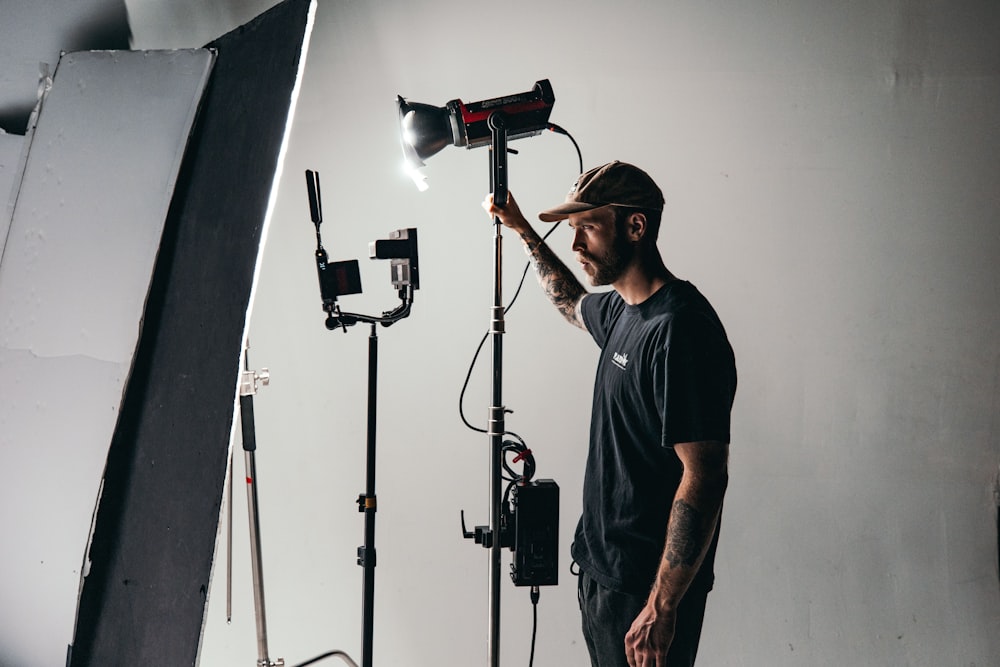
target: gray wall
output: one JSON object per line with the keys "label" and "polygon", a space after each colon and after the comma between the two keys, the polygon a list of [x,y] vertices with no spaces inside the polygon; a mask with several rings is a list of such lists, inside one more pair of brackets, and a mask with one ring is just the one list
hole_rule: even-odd
{"label": "gray wall", "polygon": [[[647,167],[667,192],[667,213],[660,245],[671,269],[702,287],[727,322],[742,379],[734,413],[732,479],[703,651],[706,665],[985,665],[1000,661],[995,489],[1000,405],[1000,171],[995,160],[1000,146],[1000,8],[989,2],[784,3],[511,3],[494,18],[487,3],[327,2],[320,7],[278,211],[270,234],[251,331],[253,362],[271,367],[274,382],[256,401],[271,652],[296,660],[339,646],[358,656],[361,570],[353,562],[363,525],[352,500],[364,485],[365,331],[325,332],[310,255],[313,245],[301,169],[320,169],[326,198],[326,244],[333,258],[362,257],[365,295],[343,299],[352,309],[374,311],[393,305],[387,266],[366,260],[366,243],[404,225],[419,227],[423,278],[412,318],[381,333],[379,504],[375,660],[384,664],[476,664],[485,660],[487,554],[459,537],[458,509],[480,524],[486,521],[487,441],[462,427],[456,413],[458,391],[475,347],[488,325],[491,228],[478,206],[488,187],[487,152],[450,148],[428,161],[429,192],[418,193],[400,172],[393,97],[438,104],[457,97],[470,101],[526,90],[539,78],[550,78],[557,98],[552,120],[575,133],[588,166],[619,158]],[[562,545],[566,554],[577,515],[595,347],[554,313],[530,284],[507,319],[505,404],[514,410],[507,423],[536,451],[540,475],[554,477],[563,488]],[[510,187],[528,212],[561,200],[575,173],[575,155],[566,139],[549,134],[515,143]],[[542,592],[537,664],[584,664],[572,578],[563,570],[562,585]],[[224,656],[253,656],[252,621],[243,574],[235,623],[227,628],[219,586],[213,588],[202,664],[221,664]],[[504,589],[504,664],[525,662],[531,621],[527,592]],[[482,423],[489,400],[488,365],[478,366],[466,403],[469,418]],[[525,260],[516,239],[506,239],[507,295]],[[569,234],[560,229],[552,241],[568,257]]]}
{"label": "gray wall", "polygon": [[128,49],[130,38],[127,8],[123,0],[0,0],[0,109],[0,130],[23,135],[30,115],[36,104],[40,74],[52,74],[60,53],[96,49]]}
{"label": "gray wall", "polygon": [[[489,316],[491,227],[479,208],[488,181],[486,152],[448,149],[427,163],[431,190],[419,194],[401,172],[393,97],[438,104],[460,96],[466,102],[526,90],[539,78],[550,78],[557,98],[553,119],[580,140],[587,166],[618,158],[641,164],[661,183],[669,201],[660,245],[670,268],[700,286],[721,312],[736,350],[742,380],[734,413],[732,479],[702,652],[705,665],[985,665],[1000,662],[995,496],[1000,405],[999,256],[1000,45],[1000,9],[991,2],[773,3],[626,2],[610,5],[512,0],[494,17],[495,5],[373,0],[321,3],[250,328],[252,365],[271,367],[273,382],[255,401],[271,654],[295,662],[336,647],[360,654],[361,569],[354,563],[363,528],[354,500],[364,487],[366,330],[330,334],[322,327],[302,169],[322,172],[327,223],[323,239],[333,259],[361,258],[366,294],[343,299],[349,309],[375,313],[395,305],[386,263],[367,261],[367,243],[401,227],[419,227],[423,278],[411,318],[381,333],[376,661],[381,664],[464,665],[486,662],[486,553],[458,535],[459,508],[475,523],[486,522],[487,440],[463,428],[455,409],[462,379]],[[562,547],[567,550],[578,510],[595,348],[584,335],[564,325],[531,284],[507,319],[505,385],[508,427],[528,439],[544,475],[563,487]],[[226,625],[222,560],[217,561],[202,649],[203,666],[256,660],[244,507],[237,493],[235,619]],[[547,134],[513,144],[510,187],[528,212],[560,200],[575,174],[575,155],[565,138]],[[236,1],[156,13],[169,3],[131,1],[134,46],[201,46],[206,24],[229,30]],[[584,664],[572,579],[563,565],[561,586],[542,590],[536,665]],[[531,611],[526,591],[504,587],[503,663],[526,663]],[[480,364],[466,399],[468,416],[482,422],[489,400],[488,368]],[[507,296],[524,262],[517,241],[506,239]],[[568,259],[566,229],[552,237]]]}

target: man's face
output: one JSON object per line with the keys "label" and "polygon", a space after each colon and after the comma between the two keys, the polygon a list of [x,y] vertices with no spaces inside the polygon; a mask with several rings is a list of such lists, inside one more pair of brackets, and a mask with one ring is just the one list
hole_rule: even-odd
{"label": "man's face", "polygon": [[609,206],[571,215],[568,220],[568,224],[574,231],[572,248],[592,286],[610,285],[618,280],[633,257],[635,250],[617,224],[614,211]]}

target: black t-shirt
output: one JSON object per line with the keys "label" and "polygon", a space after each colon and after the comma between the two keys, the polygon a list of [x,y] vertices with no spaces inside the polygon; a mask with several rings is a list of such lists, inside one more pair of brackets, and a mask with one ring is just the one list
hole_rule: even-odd
{"label": "black t-shirt", "polygon": [[[648,593],[664,550],[667,522],[683,467],[672,448],[675,443],[730,439],[730,413],[737,383],[734,356],[723,326],[711,305],[691,283],[674,279],[640,305],[628,306],[615,291],[586,296],[581,305],[583,320],[601,349],[595,383],[589,449],[584,481],[583,508],[571,552],[574,560],[604,587],[641,595]],[[715,540],[692,586],[712,587]]]}

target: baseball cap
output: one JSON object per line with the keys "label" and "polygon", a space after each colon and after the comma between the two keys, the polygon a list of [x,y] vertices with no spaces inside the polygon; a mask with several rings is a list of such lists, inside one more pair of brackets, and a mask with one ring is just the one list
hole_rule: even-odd
{"label": "baseball cap", "polygon": [[567,194],[564,203],[540,212],[538,218],[545,222],[555,222],[566,218],[571,214],[611,205],[615,205],[662,211],[664,200],[661,190],[647,173],[635,166],[617,160],[592,169],[580,175]]}

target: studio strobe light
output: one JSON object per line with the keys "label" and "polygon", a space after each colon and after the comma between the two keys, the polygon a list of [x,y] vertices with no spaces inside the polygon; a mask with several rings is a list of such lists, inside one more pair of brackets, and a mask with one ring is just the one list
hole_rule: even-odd
{"label": "studio strobe light", "polygon": [[[486,146],[493,148],[495,160],[491,173],[491,190],[498,205],[506,203],[507,186],[506,171],[506,141],[537,135],[549,127],[549,119],[554,102],[554,96],[549,80],[539,80],[530,91],[466,104],[459,99],[452,100],[442,107],[408,101],[401,96],[397,97],[400,126],[400,135],[406,170],[421,190],[426,189],[425,178],[419,169],[425,166],[424,161],[449,145],[471,148]],[[497,156],[498,151],[504,155]]]}

